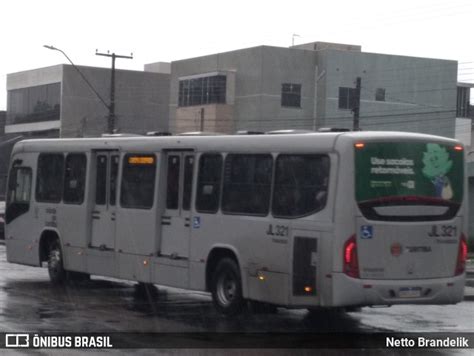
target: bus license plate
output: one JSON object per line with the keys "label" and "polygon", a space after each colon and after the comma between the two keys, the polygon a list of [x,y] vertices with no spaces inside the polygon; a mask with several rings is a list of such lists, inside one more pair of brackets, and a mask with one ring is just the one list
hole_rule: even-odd
{"label": "bus license plate", "polygon": [[399,291],[399,297],[402,298],[416,298],[421,296],[421,288],[419,287],[413,287],[411,288],[400,288]]}

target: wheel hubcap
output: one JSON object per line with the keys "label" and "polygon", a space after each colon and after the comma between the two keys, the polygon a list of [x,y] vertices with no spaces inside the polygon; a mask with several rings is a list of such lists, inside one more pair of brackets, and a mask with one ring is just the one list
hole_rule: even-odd
{"label": "wheel hubcap", "polygon": [[54,273],[58,273],[59,266],[61,261],[61,257],[59,251],[57,250],[55,250],[51,252],[50,258],[50,262],[49,267],[50,271]]}
{"label": "wheel hubcap", "polygon": [[218,280],[217,287],[217,295],[219,300],[222,305],[227,305],[232,302],[236,295],[237,287],[237,283],[234,277],[230,273],[225,273],[220,276]]}

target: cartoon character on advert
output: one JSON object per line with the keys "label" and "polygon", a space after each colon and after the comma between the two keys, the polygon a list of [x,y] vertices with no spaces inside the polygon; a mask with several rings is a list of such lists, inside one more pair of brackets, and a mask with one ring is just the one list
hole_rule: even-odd
{"label": "cartoon character on advert", "polygon": [[423,175],[432,181],[435,187],[436,197],[448,200],[453,198],[453,192],[449,178],[447,177],[447,173],[451,170],[453,163],[450,159],[449,154],[446,149],[438,144],[428,143],[426,146],[426,150],[423,154],[423,160],[424,167],[422,170]]}

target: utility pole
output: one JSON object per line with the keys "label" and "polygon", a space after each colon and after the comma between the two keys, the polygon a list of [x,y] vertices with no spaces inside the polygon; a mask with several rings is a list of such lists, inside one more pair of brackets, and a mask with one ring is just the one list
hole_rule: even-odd
{"label": "utility pole", "polygon": [[110,99],[108,121],[108,133],[112,135],[115,131],[115,62],[116,58],[133,59],[133,53],[129,56],[122,55],[118,55],[114,53],[100,53],[96,51],[96,55],[108,57],[112,57],[112,69],[111,76],[110,95]]}
{"label": "utility pole", "polygon": [[352,106],[353,116],[353,131],[358,131],[360,130],[359,123],[360,103],[361,82],[361,78],[357,76],[356,81],[356,85],[354,98]]}
{"label": "utility pole", "polygon": [[318,83],[326,74],[326,70],[324,70],[318,74],[318,66],[316,66],[315,71],[314,91],[313,106],[313,116],[312,131],[316,131],[318,117],[317,116],[317,110],[318,90]]}

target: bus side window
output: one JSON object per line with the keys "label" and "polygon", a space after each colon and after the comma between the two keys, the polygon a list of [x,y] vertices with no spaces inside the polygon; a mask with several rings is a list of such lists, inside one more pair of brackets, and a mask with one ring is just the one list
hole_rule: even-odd
{"label": "bus side window", "polygon": [[192,185],[193,176],[194,158],[193,156],[185,156],[184,161],[184,172],[183,193],[182,206],[183,210],[188,211],[190,210],[191,203]]}
{"label": "bus side window", "polygon": [[110,190],[109,188],[110,195],[109,202],[111,206],[115,206],[116,204],[117,187],[118,183],[118,176],[119,160],[119,156],[117,155],[112,155],[111,158],[111,163],[110,184]]}
{"label": "bus side window", "polygon": [[64,167],[64,158],[63,154],[40,154],[38,158],[37,180],[36,191],[36,200],[39,202],[46,202],[59,203],[62,199]]}
{"label": "bus side window", "polygon": [[315,213],[321,210],[325,207],[327,198],[329,171],[329,158],[325,155],[293,155],[283,154],[278,156],[276,163],[275,183],[273,197],[272,212],[275,217],[282,217],[291,218],[304,216]]}
{"label": "bus side window", "polygon": [[103,155],[98,155],[96,163],[96,194],[95,201],[96,205],[106,205],[106,198],[107,176],[107,156]]}
{"label": "bus side window", "polygon": [[196,209],[198,212],[215,213],[219,210],[220,189],[222,176],[222,156],[219,154],[204,154],[200,157],[196,203]]}
{"label": "bus side window", "polygon": [[6,219],[7,224],[19,216],[29,211],[32,179],[32,171],[30,168],[22,167],[11,168],[7,194],[8,194],[7,200]]}
{"label": "bus side window", "polygon": [[87,159],[85,154],[68,154],[66,160],[65,168],[64,187],[64,191],[63,195],[64,199],[64,203],[73,204],[81,204],[84,200],[86,169]]}
{"label": "bus side window", "polygon": [[269,210],[272,174],[273,159],[271,155],[267,154],[230,154],[226,157],[224,173],[224,180],[222,204],[222,211],[225,213],[255,215],[267,215]]}
{"label": "bus side window", "polygon": [[168,155],[167,176],[167,181],[166,204],[166,208],[173,210],[178,209],[179,197],[179,190],[180,168],[180,156],[176,155]]}

